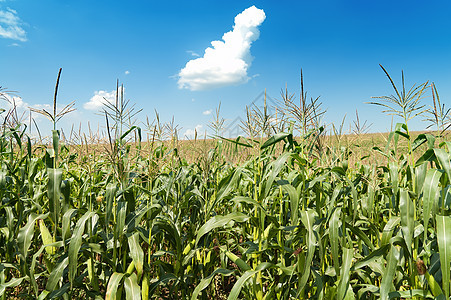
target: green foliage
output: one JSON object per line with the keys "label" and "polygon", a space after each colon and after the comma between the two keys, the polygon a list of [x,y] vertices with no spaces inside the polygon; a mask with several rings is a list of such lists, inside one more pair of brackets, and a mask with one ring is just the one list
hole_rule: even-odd
{"label": "green foliage", "polygon": [[[383,155],[387,160],[369,164],[362,159],[350,165],[351,150],[341,144],[339,151],[321,152],[318,141],[324,129],[308,127],[302,140],[296,140],[292,133],[277,132],[266,139],[218,139],[205,156],[190,163],[181,154],[173,138],[170,144],[155,139],[143,147],[139,126],[124,123],[123,114],[133,115],[120,95],[106,115],[109,131],[109,142],[102,153],[85,152],[74,160],[73,151],[60,142],[58,131],[53,132],[53,147],[48,150],[30,143],[20,126],[2,131],[0,139],[0,296],[6,299],[17,297],[28,299],[75,299],[79,298],[116,299],[293,299],[372,299],[421,298],[444,299],[450,296],[451,232],[451,171],[449,142],[435,143],[435,138],[427,133],[412,139],[406,124],[401,124],[389,135],[386,147],[376,147],[370,156]],[[226,163],[223,152],[229,147],[251,151],[249,157],[241,163]],[[407,152],[397,148],[403,140],[413,141]],[[415,163],[408,164],[405,154],[418,158]]]}

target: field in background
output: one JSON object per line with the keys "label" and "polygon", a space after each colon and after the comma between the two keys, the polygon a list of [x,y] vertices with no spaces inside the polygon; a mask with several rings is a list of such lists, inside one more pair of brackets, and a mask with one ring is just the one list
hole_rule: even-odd
{"label": "field in background", "polygon": [[[426,84],[398,90],[387,73],[395,91],[394,96],[383,98],[377,104],[403,119],[388,134],[366,134],[365,127],[355,123],[353,134],[345,134],[340,127],[327,130],[320,118],[323,113],[317,100],[307,101],[303,95],[297,103],[287,93],[277,121],[263,108],[247,107],[247,118],[242,125],[247,137],[184,140],[178,141],[176,127],[170,124],[162,126],[157,118],[145,130],[129,122],[133,114],[122,97],[105,108],[107,130],[102,137],[71,134],[66,141],[57,129],[57,121],[73,108],[68,106],[58,113],[56,109],[56,91],[53,114],[41,110],[54,124],[50,142],[44,144],[33,141],[26,135],[26,128],[14,119],[14,111],[5,112],[0,138],[0,297],[6,299],[191,299],[449,299],[451,267],[451,143],[447,138],[449,115],[434,94],[434,106],[426,112],[419,101],[426,90]],[[417,133],[409,132],[408,122],[419,114],[430,117],[435,131]],[[218,111],[210,126],[219,136],[224,123]]]}

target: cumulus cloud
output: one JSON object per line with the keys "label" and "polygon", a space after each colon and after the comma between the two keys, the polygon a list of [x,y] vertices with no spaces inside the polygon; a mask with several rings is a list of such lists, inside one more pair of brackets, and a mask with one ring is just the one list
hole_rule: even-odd
{"label": "cumulus cloud", "polygon": [[[94,91],[94,96],[87,102],[83,104],[84,109],[89,110],[98,110],[104,106],[104,104],[109,103],[115,103],[116,99],[116,90],[109,92],[104,90]],[[121,88],[123,87],[119,87],[119,94],[121,94]]]}
{"label": "cumulus cloud", "polygon": [[125,72],[125,76],[126,75],[130,74],[130,71],[126,70]]}
{"label": "cumulus cloud", "polygon": [[201,90],[216,88],[231,85],[246,83],[249,79],[247,71],[250,66],[253,59],[250,52],[251,43],[259,38],[260,33],[258,27],[266,18],[264,11],[253,6],[246,9],[235,17],[235,23],[232,30],[224,34],[221,41],[211,41],[212,47],[207,48],[203,56],[189,61],[179,73],[178,85],[180,89]]}
{"label": "cumulus cloud", "polygon": [[[9,94],[2,94],[1,97],[1,99],[6,100],[6,109],[11,109],[14,107],[18,110],[23,110],[28,108],[29,106],[29,104],[23,101],[23,100],[21,97]],[[5,102],[1,103],[0,102],[0,107],[4,105],[2,104],[5,104]]]}
{"label": "cumulus cloud", "polygon": [[184,134],[185,139],[186,138],[190,138],[190,139],[195,137],[196,131],[197,133],[198,137],[203,126],[199,124],[194,128],[196,129],[187,129]]}
{"label": "cumulus cloud", "polygon": [[212,112],[212,110],[207,110],[203,112],[203,115],[210,115]]}
{"label": "cumulus cloud", "polygon": [[[44,109],[50,112],[52,111],[52,106],[48,104],[34,104],[32,105],[24,101],[20,96],[9,94],[2,94],[1,98],[0,96],[0,108],[4,109],[8,111],[15,109],[15,115],[17,115],[18,119],[21,120],[27,119],[29,115],[30,109],[36,109],[40,110]],[[44,117],[40,114],[39,114],[33,112],[33,119],[39,120]],[[0,117],[5,117],[5,114]],[[1,100],[6,100],[2,102]]]}
{"label": "cumulus cloud", "polygon": [[27,41],[26,32],[22,27],[23,23],[15,10],[8,8],[5,10],[0,10],[0,37],[16,40],[24,42]]}

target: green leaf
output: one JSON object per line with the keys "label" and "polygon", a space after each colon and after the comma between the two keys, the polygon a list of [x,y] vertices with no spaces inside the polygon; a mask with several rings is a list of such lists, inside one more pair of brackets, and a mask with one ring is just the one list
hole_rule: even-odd
{"label": "green leaf", "polygon": [[227,224],[232,221],[237,222],[244,222],[248,220],[249,216],[239,212],[234,212],[224,216],[216,216],[208,220],[199,230],[196,237],[196,245],[202,237],[203,236],[211,231],[216,228],[225,226]]}
{"label": "green leaf", "polygon": [[431,293],[426,290],[412,289],[414,290],[400,291],[394,291],[389,293],[389,299],[400,299],[398,298],[404,299],[408,299],[420,297],[418,298],[423,299],[435,299],[435,298]]}
{"label": "green leaf", "polygon": [[257,273],[267,269],[273,267],[273,264],[266,262],[265,262],[258,265],[255,270],[249,270],[244,273],[236,282],[233,287],[229,295],[228,300],[234,300],[238,299],[240,293],[242,288],[248,279]]}
{"label": "green leaf", "polygon": [[59,281],[63,279],[62,276],[64,269],[67,267],[68,263],[68,257],[66,257],[53,269],[50,275],[46,285],[46,290],[50,291],[51,292],[55,290],[57,286]]}
{"label": "green leaf", "polygon": [[353,271],[364,267],[375,261],[379,258],[385,255],[390,248],[390,244],[388,243],[383,246],[373,251],[362,259],[355,263],[352,268]]}
{"label": "green leaf", "polygon": [[265,188],[264,192],[263,197],[267,197],[270,190],[273,184],[275,179],[279,174],[290,156],[290,153],[284,153],[278,157],[275,161],[271,162],[269,170],[271,170],[264,177],[268,179],[264,182]]}
{"label": "green leaf", "polygon": [[367,235],[357,227],[354,226],[348,223],[346,223],[346,228],[349,228],[351,231],[353,233],[362,240],[365,244],[370,250],[374,250],[374,246],[371,242]]}
{"label": "green leaf", "polygon": [[249,143],[240,142],[240,139],[244,138],[240,136],[238,136],[235,140],[229,139],[222,137],[218,137],[221,139],[237,145],[243,146],[248,148],[252,148],[252,145],[248,144]]}
{"label": "green leaf", "polygon": [[448,152],[447,152],[443,149],[434,149],[434,153],[442,168],[446,173],[448,177],[448,182],[451,183],[451,167],[450,156]]}
{"label": "green leaf", "polygon": [[88,211],[79,219],[75,227],[70,241],[69,248],[69,280],[71,284],[71,288],[72,288],[75,280],[78,267],[78,253],[81,247],[82,241],[82,236],[84,232],[85,224],[88,219],[96,214]]}
{"label": "green leaf", "polygon": [[62,235],[63,241],[64,241],[69,238],[70,234],[70,220],[76,215],[77,209],[68,209],[64,214],[62,220]]}
{"label": "green leaf", "polygon": [[7,288],[13,288],[19,286],[22,282],[25,277],[20,277],[22,278],[13,278],[9,281],[6,283],[4,283],[0,284],[0,296],[2,296]]}
{"label": "green leaf", "polygon": [[17,240],[19,247],[19,251],[24,258],[26,258],[28,253],[28,250],[32,242],[33,236],[34,235],[35,223],[37,219],[43,219],[47,218],[48,214],[49,213],[45,214],[38,215],[33,213],[29,215],[28,220],[25,226],[19,229],[18,235],[17,236]]}
{"label": "green leaf", "polygon": [[307,257],[305,261],[304,268],[299,285],[298,291],[302,291],[308,281],[309,275],[310,277],[311,266],[316,246],[316,238],[315,234],[313,230],[314,219],[316,214],[313,210],[310,209],[306,211],[301,211],[301,220],[303,224],[307,230]]}
{"label": "green leaf", "polygon": [[137,271],[138,278],[142,278],[141,277],[143,270],[144,257],[144,253],[139,243],[139,233],[135,232],[133,235],[128,238],[128,243],[130,251],[130,255],[133,260],[135,264],[135,267]]}
{"label": "green leaf", "polygon": [[290,200],[290,210],[291,222],[291,226],[297,226],[299,222],[299,193],[297,193],[296,189],[291,185],[286,184],[282,186],[283,190],[284,190],[288,193]]}
{"label": "green leaf", "polygon": [[391,217],[387,223],[384,227],[381,240],[381,247],[389,243],[390,240],[393,234],[393,232],[395,228],[400,222],[401,221],[400,217]]}
{"label": "green leaf", "polygon": [[106,293],[105,300],[113,300],[120,299],[120,297],[117,297],[117,291],[120,283],[124,275],[123,273],[118,273],[116,272],[112,274],[108,282]]}
{"label": "green leaf", "polygon": [[49,204],[50,216],[54,223],[58,224],[61,207],[60,199],[61,197],[62,170],[63,169],[58,169],[48,168],[47,171],[49,179],[47,192],[49,200]]}
{"label": "green leaf", "polygon": [[329,239],[331,246],[332,257],[334,265],[335,270],[337,275],[340,274],[340,265],[341,267],[339,260],[339,225],[341,212],[341,208],[337,207],[334,211],[329,221]]}
{"label": "green leaf", "polygon": [[436,215],[437,231],[437,240],[439,249],[441,269],[442,273],[442,286],[445,293],[446,299],[449,299],[450,293],[450,273],[451,251],[451,216],[444,216]]}
{"label": "green leaf", "polygon": [[117,215],[115,227],[114,229],[115,231],[116,238],[120,238],[123,234],[125,230],[125,224],[127,212],[127,202],[123,201],[119,201],[117,204]]}
{"label": "green leaf", "polygon": [[141,291],[137,281],[137,277],[135,273],[134,273],[127,277],[125,278],[124,283],[126,295],[126,299],[129,300],[141,300]]}
{"label": "green leaf", "polygon": [[243,260],[233,253],[227,250],[225,252],[226,256],[236,264],[241,270],[242,271],[246,271],[251,270],[251,267]]}
{"label": "green leaf", "polygon": [[423,187],[423,198],[422,196],[423,204],[423,215],[424,237],[425,242],[427,238],[428,228],[428,224],[432,214],[433,217],[436,212],[434,208],[438,205],[438,199],[437,194],[438,196],[440,178],[442,174],[441,172],[435,169],[431,169],[427,171],[425,181]]}
{"label": "green leaf", "polygon": [[402,189],[400,193],[400,203],[401,223],[401,227],[404,239],[411,255],[412,253],[412,241],[414,226],[414,205],[412,201],[409,196],[408,191]]}
{"label": "green leaf", "polygon": [[199,294],[206,288],[210,285],[212,280],[214,279],[215,275],[220,274],[224,276],[229,276],[233,274],[234,273],[233,271],[221,268],[219,268],[215,270],[207,277],[202,279],[199,283],[194,290],[192,295],[191,300],[193,300],[197,299]]}
{"label": "green leaf", "polygon": [[354,249],[347,248],[343,248],[343,263],[341,267],[340,278],[341,276],[340,281],[338,285],[338,289],[337,293],[338,297],[339,300],[345,299],[349,288],[350,271],[353,257],[353,253]]}
{"label": "green leaf", "polygon": [[261,145],[260,149],[264,149],[270,146],[275,144],[280,141],[291,135],[290,133],[278,133],[273,136],[272,136]]}
{"label": "green leaf", "polygon": [[395,246],[391,246],[388,256],[387,260],[387,264],[383,274],[382,273],[382,278],[380,290],[380,299],[384,300],[388,298],[388,295],[391,290],[392,292],[393,285],[393,281],[396,269],[397,264],[398,260],[397,262],[398,251]]}
{"label": "green leaf", "polygon": [[105,219],[105,224],[107,227],[111,218],[113,207],[113,205],[116,194],[117,189],[115,184],[110,183],[110,184],[107,185],[105,195],[106,205],[105,212],[106,214]]}

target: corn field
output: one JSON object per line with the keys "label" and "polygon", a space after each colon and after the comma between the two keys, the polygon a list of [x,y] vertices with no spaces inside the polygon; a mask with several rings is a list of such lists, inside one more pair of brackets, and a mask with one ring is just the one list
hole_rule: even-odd
{"label": "corn field", "polygon": [[[182,156],[176,143],[162,142],[155,138],[156,126],[151,139],[145,143],[141,141],[141,130],[137,125],[125,126],[126,103],[120,99],[105,112],[109,138],[95,150],[88,144],[69,145],[62,140],[56,123],[72,106],[57,114],[55,90],[54,114],[46,113],[55,124],[49,145],[34,144],[21,124],[3,123],[0,139],[0,298],[12,299],[318,299],[449,299],[451,267],[451,144],[440,134],[426,133],[413,138],[408,129],[409,109],[399,112],[405,117],[390,134],[385,144],[362,150],[355,147],[324,143],[324,127],[313,121],[319,115],[313,99],[309,108],[301,91],[300,122],[293,115],[291,125],[281,130],[260,130],[261,137],[226,139],[217,138],[208,150],[189,160]],[[402,105],[420,95],[403,91],[398,94]],[[248,108],[248,130],[255,130],[250,121],[265,121]],[[248,154],[244,160],[230,161],[227,157],[244,151]],[[296,126],[300,126],[300,138],[296,138]],[[283,100],[292,101],[287,92]]]}

